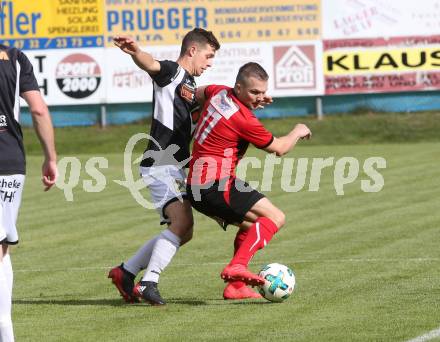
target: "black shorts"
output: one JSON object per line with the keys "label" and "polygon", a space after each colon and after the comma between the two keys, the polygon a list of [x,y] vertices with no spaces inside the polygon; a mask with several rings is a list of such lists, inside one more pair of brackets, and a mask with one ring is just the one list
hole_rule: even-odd
{"label": "black shorts", "polygon": [[202,186],[187,184],[187,194],[192,206],[198,211],[214,219],[225,229],[228,224],[238,224],[242,223],[247,212],[261,199],[265,196],[249,186],[249,184],[237,178],[226,179],[218,180],[207,187],[207,185]]}

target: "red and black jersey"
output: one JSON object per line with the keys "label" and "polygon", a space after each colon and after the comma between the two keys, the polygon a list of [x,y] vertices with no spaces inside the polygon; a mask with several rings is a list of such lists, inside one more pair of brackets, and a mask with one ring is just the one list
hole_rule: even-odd
{"label": "red and black jersey", "polygon": [[251,110],[244,106],[235,96],[232,88],[224,86],[210,85],[205,90],[206,101],[194,135],[194,143],[188,179],[189,184],[203,184],[207,182],[235,175],[235,169],[240,159],[245,153],[249,143],[259,148],[265,148],[273,142],[273,136],[256,117]]}
{"label": "red and black jersey", "polygon": [[7,47],[0,44],[0,175],[15,174],[25,174],[25,156],[23,144],[23,139],[19,121],[20,108],[19,103],[19,95],[27,91],[39,90],[38,84],[33,73],[33,68],[27,57],[20,51],[15,48]]}

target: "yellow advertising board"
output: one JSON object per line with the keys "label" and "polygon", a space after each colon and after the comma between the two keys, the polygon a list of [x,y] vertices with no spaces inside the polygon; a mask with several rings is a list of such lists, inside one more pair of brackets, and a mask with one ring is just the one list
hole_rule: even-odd
{"label": "yellow advertising board", "polygon": [[180,44],[183,35],[194,27],[200,27],[212,31],[221,42],[265,41],[319,39],[321,26],[320,0],[274,0],[270,1],[258,0],[228,0],[197,0],[190,1],[160,0],[141,0],[135,1],[109,0],[106,3],[106,42],[110,44],[113,36],[124,34],[132,35],[136,40],[145,45],[171,45]]}
{"label": "yellow advertising board", "polygon": [[104,0],[0,0],[1,7],[0,14],[0,40],[7,44],[23,49],[73,48],[86,47],[95,47],[103,45],[104,22]]}
{"label": "yellow advertising board", "polygon": [[293,40],[315,40],[321,37],[321,19],[320,0],[273,0],[269,2],[262,0],[97,0],[0,0],[1,7],[0,16],[0,42],[23,49],[75,48],[111,46],[113,37],[121,34],[133,36],[141,45],[180,45],[183,34],[198,26],[213,31],[221,42],[243,42]]}
{"label": "yellow advertising board", "polygon": [[323,44],[324,52],[323,66],[324,72],[325,91],[326,95],[343,94],[376,93],[414,91],[423,91],[438,90],[440,86],[440,35],[430,36],[408,36],[381,38],[349,39],[324,40]]}
{"label": "yellow advertising board", "polygon": [[427,46],[407,47],[401,48],[385,47],[364,49],[360,48],[353,49],[329,50],[324,52],[324,74],[327,76],[367,74],[394,72],[434,71],[438,71],[440,66],[440,45],[436,46]]}

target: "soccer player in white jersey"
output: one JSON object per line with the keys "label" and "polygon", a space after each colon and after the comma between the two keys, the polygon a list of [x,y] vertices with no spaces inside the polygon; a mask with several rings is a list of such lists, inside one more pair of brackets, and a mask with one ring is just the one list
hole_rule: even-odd
{"label": "soccer player in white jersey", "polygon": [[[157,61],[149,53],[142,51],[134,40],[128,37],[116,37],[113,42],[123,51],[131,56],[136,65],[147,72],[153,80],[153,110],[150,140],[141,163],[140,171],[161,217],[161,224],[168,224],[167,229],[146,242],[131,258],[111,270],[109,276],[126,302],[134,302],[142,299],[153,305],[164,305],[165,303],[158,290],[159,274],[167,267],[180,246],[192,239],[193,227],[193,218],[191,206],[187,198],[185,186],[186,174],[184,169],[190,158],[190,143],[193,129],[195,128],[198,105],[195,98],[196,85],[194,77],[199,76],[208,68],[212,66],[213,59],[220,45],[212,32],[197,27],[186,34],[182,42],[180,55],[176,61]],[[134,278],[142,269],[146,270],[140,282],[134,287]]]}
{"label": "soccer player in white jersey", "polygon": [[42,169],[43,181],[46,190],[50,189],[56,180],[57,174],[53,127],[48,109],[40,93],[38,85],[34,75],[32,65],[24,54],[15,48],[0,45],[0,241],[1,245],[0,256],[0,341],[5,342],[14,341],[13,329],[11,317],[13,273],[9,250],[11,245],[17,244],[19,239],[16,226],[17,216],[21,201],[21,196],[25,179],[25,157],[22,132],[18,121],[20,112],[19,103],[20,96],[28,103],[35,129],[42,146],[45,157]]}

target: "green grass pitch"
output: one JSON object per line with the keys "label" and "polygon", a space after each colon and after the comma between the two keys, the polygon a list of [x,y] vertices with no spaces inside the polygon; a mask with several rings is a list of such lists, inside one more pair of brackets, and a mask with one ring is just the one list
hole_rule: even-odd
{"label": "green grass pitch", "polygon": [[[128,305],[123,303],[116,290],[107,278],[108,269],[131,256],[145,240],[160,232],[157,212],[141,208],[132,198],[128,190],[112,181],[124,179],[122,153],[93,153],[80,155],[83,167],[87,158],[101,155],[109,160],[109,168],[101,170],[107,181],[106,189],[98,193],[86,193],[81,182],[92,178],[82,170],[79,186],[74,191],[74,202],[67,202],[61,190],[56,188],[44,194],[39,179],[41,157],[28,156],[28,173],[19,220],[20,244],[13,250],[12,257],[15,274],[13,309],[14,327],[17,341],[253,341],[273,340],[298,341],[405,341],[440,327],[440,167],[440,144],[436,142],[398,144],[328,145],[308,145],[302,141],[297,149],[286,157],[322,158],[352,156],[363,162],[367,157],[380,156],[386,159],[388,168],[380,170],[385,182],[382,190],[374,194],[361,191],[361,179],[370,179],[361,172],[357,180],[344,188],[345,196],[336,196],[332,167],[323,170],[319,192],[308,191],[309,168],[305,189],[294,193],[285,193],[280,186],[280,168],[276,167],[272,190],[265,194],[287,214],[287,223],[266,248],[258,253],[251,263],[251,269],[257,271],[264,263],[277,262],[290,266],[295,272],[297,285],[292,297],[282,304],[270,303],[264,300],[226,301],[222,299],[223,283],[218,275],[231,256],[235,229],[231,226],[226,233],[208,219],[196,213],[194,240],[180,250],[170,266],[162,273],[160,290],[170,304],[163,308],[151,307],[145,304]],[[261,180],[261,171],[248,172],[248,180]],[[251,149],[248,154],[264,158],[263,152]]]}

